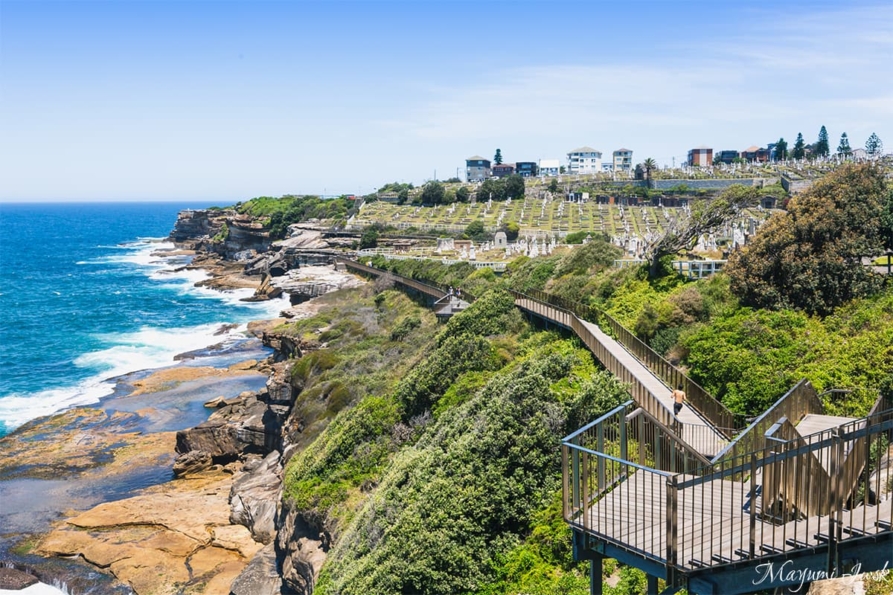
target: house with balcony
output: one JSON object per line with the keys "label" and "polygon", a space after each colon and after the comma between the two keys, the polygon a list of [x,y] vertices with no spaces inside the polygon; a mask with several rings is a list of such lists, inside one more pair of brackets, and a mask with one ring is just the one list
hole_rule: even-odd
{"label": "house with balcony", "polygon": [[625,148],[621,148],[613,152],[613,172],[624,172],[629,173],[633,170],[632,159],[633,151]]}
{"label": "house with balcony", "polygon": [[506,164],[504,163],[502,164],[493,165],[491,170],[493,177],[500,178],[506,177],[515,173],[515,164]]}
{"label": "house with balcony", "polygon": [[540,159],[538,167],[540,176],[558,176],[560,173],[560,161],[557,159]]}
{"label": "house with balcony", "polygon": [[567,154],[568,164],[567,170],[569,174],[577,175],[586,174],[594,174],[601,171],[602,152],[587,146],[572,150]]}
{"label": "house with balcony", "polygon": [[469,182],[479,182],[488,179],[492,176],[491,165],[491,161],[481,156],[476,155],[466,159],[466,180]]}
{"label": "house with balcony", "polygon": [[702,167],[711,166],[713,162],[713,149],[705,146],[701,146],[688,151],[688,158],[687,162],[689,166],[695,166]]}
{"label": "house with balcony", "polygon": [[525,178],[530,177],[536,177],[538,174],[538,166],[536,162],[515,162],[515,172]]}
{"label": "house with balcony", "polygon": [[741,156],[737,150],[723,150],[718,152],[716,156],[718,160],[722,163],[727,165],[732,163]]}
{"label": "house with balcony", "polygon": [[749,162],[755,162],[764,163],[769,161],[770,155],[770,150],[766,148],[761,148],[756,146],[752,146],[741,152],[741,157]]}

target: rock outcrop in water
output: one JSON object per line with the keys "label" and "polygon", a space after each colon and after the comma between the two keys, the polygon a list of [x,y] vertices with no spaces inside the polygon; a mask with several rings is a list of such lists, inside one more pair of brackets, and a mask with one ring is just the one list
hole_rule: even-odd
{"label": "rock outcrop in water", "polygon": [[222,408],[215,411],[207,421],[193,428],[177,432],[177,443],[178,463],[194,467],[193,461],[210,461],[214,464],[226,464],[248,455],[264,456],[281,448],[281,429],[289,410],[289,404],[271,403],[266,392],[257,394],[248,392],[228,401]]}

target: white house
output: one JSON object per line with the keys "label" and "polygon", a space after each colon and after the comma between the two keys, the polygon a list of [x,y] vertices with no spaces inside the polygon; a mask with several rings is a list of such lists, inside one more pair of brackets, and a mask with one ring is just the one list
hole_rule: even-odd
{"label": "white house", "polygon": [[558,176],[560,173],[560,161],[557,159],[541,159],[539,162],[539,174],[542,176]]}
{"label": "white house", "polygon": [[632,171],[632,157],[633,151],[625,148],[621,148],[613,152],[613,170],[619,172],[626,172],[628,173]]}
{"label": "white house", "polygon": [[569,174],[593,174],[601,171],[602,152],[587,146],[572,150],[567,154],[568,166],[567,170]]}

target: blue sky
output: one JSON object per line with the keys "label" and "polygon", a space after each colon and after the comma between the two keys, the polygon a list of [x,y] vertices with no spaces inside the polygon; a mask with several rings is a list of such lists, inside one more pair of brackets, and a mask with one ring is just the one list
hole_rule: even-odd
{"label": "blue sky", "polygon": [[0,0],[0,200],[234,200],[289,193],[365,193],[391,180],[414,182],[453,176],[474,153],[491,157],[498,146],[507,161],[564,158],[568,150],[587,144],[606,153],[622,147],[632,149],[636,163],[650,156],[662,164],[679,163],[694,145],[733,150],[772,142],[782,136],[792,144],[799,131],[811,143],[825,124],[834,149],[843,131],[858,148],[873,131],[893,150],[893,2],[569,2],[353,2],[79,1]]}

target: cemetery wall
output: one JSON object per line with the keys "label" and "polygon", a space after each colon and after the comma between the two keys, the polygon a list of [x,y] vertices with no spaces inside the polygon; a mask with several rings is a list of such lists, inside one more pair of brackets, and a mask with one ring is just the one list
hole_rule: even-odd
{"label": "cemetery wall", "polygon": [[786,176],[782,176],[781,181],[783,187],[788,193],[793,194],[805,191],[814,183],[814,180],[806,179],[793,179]]}
{"label": "cemetery wall", "polygon": [[[695,190],[716,190],[729,188],[734,185],[757,186],[770,185],[779,180],[776,178],[772,181],[761,178],[743,178],[741,179],[682,179],[652,180],[652,186],[654,189],[665,190],[671,189],[683,184],[689,188]],[[640,181],[642,186],[646,185],[645,181]]]}

